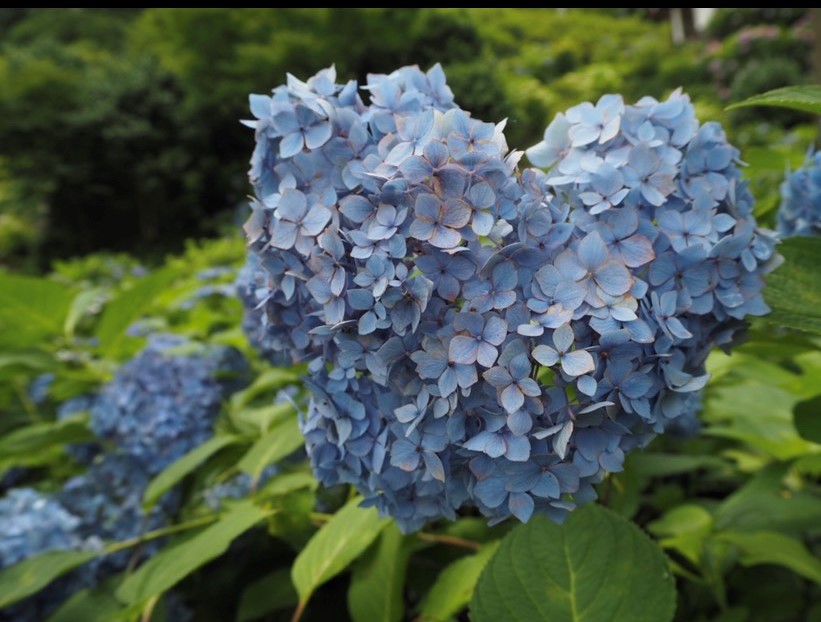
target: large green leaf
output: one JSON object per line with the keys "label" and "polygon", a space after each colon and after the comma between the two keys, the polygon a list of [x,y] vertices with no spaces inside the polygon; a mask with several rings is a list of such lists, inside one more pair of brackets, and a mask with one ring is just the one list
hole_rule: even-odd
{"label": "large green leaf", "polygon": [[47,622],[111,622],[124,612],[123,605],[108,591],[103,589],[91,590],[86,589],[75,593],[49,618]]}
{"label": "large green leaf", "polygon": [[0,344],[7,347],[38,346],[43,338],[61,334],[66,314],[72,299],[72,293],[66,286],[48,279],[5,274],[0,274]]}
{"label": "large green leaf", "polygon": [[72,339],[77,325],[83,317],[101,297],[107,291],[103,288],[94,288],[82,291],[76,295],[72,301],[65,318],[63,330],[68,339]]}
{"label": "large green leaf", "polygon": [[295,412],[291,417],[286,418],[275,425],[261,438],[256,442],[240,460],[237,465],[240,470],[250,475],[255,483],[267,466],[291,454],[305,443],[298,426]]}
{"label": "large green leaf", "polygon": [[718,530],[743,531],[747,532],[765,530],[793,533],[812,528],[821,523],[821,499],[809,492],[789,489],[784,482],[789,466],[785,464],[773,464],[760,471],[747,483],[724,500],[715,510],[715,523]]}
{"label": "large green leaf", "polygon": [[821,560],[811,554],[800,540],[780,533],[765,531],[749,533],[733,532],[722,532],[717,538],[736,547],[740,554],[740,561],[743,565],[750,566],[764,564],[773,564],[783,566],[816,583],[821,584]]}
{"label": "large green leaf", "polygon": [[537,516],[527,524],[516,527],[508,534],[480,577],[470,607],[471,619],[475,622],[497,622],[501,620],[524,620],[532,622],[667,622],[673,618],[676,597],[673,578],[662,550],[638,527],[601,506],[590,505],[572,513],[562,526]]}
{"label": "large green leaf", "polygon": [[49,584],[58,577],[81,565],[97,556],[97,552],[81,551],[51,551],[27,559],[17,564],[0,571],[0,610],[13,603],[35,593]]}
{"label": "large green leaf", "polygon": [[24,464],[29,465],[40,464],[48,461],[50,451],[59,449],[67,444],[89,441],[95,438],[87,426],[87,417],[77,415],[62,420],[25,426],[0,437],[0,469],[5,464]]}
{"label": "large green leaf", "polygon": [[495,541],[487,544],[478,552],[461,558],[447,566],[438,576],[436,581],[421,603],[420,619],[425,622],[446,622],[467,606],[473,596],[476,585],[482,572],[499,547],[501,541]]}
{"label": "large green leaf", "polygon": [[286,567],[268,574],[250,584],[243,592],[240,598],[236,618],[237,622],[246,622],[259,619],[272,611],[293,607],[297,602],[298,598],[290,579],[290,572]]}
{"label": "large green leaf", "polygon": [[765,291],[765,299],[774,312],[766,318],[770,321],[808,332],[821,333],[821,272],[818,268],[821,263],[821,237],[792,237],[784,241],[778,248],[785,260],[784,264],[768,276]]}
{"label": "large green leaf", "polygon": [[628,459],[627,468],[645,477],[667,477],[687,473],[701,469],[723,468],[728,465],[727,461],[717,456],[647,452],[631,454]]}
{"label": "large green leaf", "polygon": [[731,104],[727,109],[729,110],[743,107],[758,106],[771,106],[788,108],[821,115],[821,85],[806,85],[799,86],[784,87],[751,97],[743,101]]}
{"label": "large green leaf", "polygon": [[403,593],[408,560],[411,550],[408,540],[403,536],[394,523],[390,523],[382,533],[377,542],[367,553],[354,568],[350,587],[348,593],[348,608],[354,622],[400,622],[404,616]]}
{"label": "large green leaf", "polygon": [[698,568],[701,564],[705,539],[711,534],[713,526],[713,517],[707,510],[700,506],[693,504],[683,504],[674,507],[657,520],[652,522],[648,525],[648,530],[660,539],[660,543],[664,548],[676,550]]}
{"label": "large green leaf", "polygon": [[318,587],[341,572],[363,553],[389,523],[388,519],[380,519],[375,508],[360,508],[361,496],[351,500],[324,525],[314,535],[296,558],[292,566],[291,577],[300,599],[300,607],[304,608],[311,596]]}
{"label": "large green leaf", "polygon": [[306,488],[315,489],[318,485],[316,480],[310,471],[296,471],[294,472],[280,474],[266,482],[258,491],[261,496],[273,497],[287,495],[297,490]]}
{"label": "large green leaf", "polygon": [[102,352],[109,355],[116,352],[126,338],[126,329],[134,322],[139,319],[152,303],[170,284],[178,275],[178,270],[167,267],[137,281],[130,289],[121,292],[111,301],[106,305],[96,332]]}
{"label": "large green leaf", "polygon": [[268,516],[270,512],[255,505],[250,501],[243,501],[235,504],[216,522],[190,538],[165,548],[137,569],[134,573],[127,577],[116,593],[117,597],[127,604],[139,603],[164,592],[197,569],[224,553],[234,539]]}
{"label": "large green leaf", "polygon": [[795,426],[801,437],[812,442],[821,444],[821,395],[818,395],[808,400],[800,402],[794,407],[793,413]]}
{"label": "large green leaf", "polygon": [[153,506],[163,495],[206,460],[225,447],[238,441],[238,437],[226,435],[217,435],[197,447],[171,464],[154,478],[145,490],[143,497],[143,504],[147,507]]}

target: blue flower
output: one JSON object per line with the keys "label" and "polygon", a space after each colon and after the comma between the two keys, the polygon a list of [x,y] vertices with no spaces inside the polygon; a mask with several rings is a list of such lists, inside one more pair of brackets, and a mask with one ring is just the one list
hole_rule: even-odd
{"label": "blue flower", "polygon": [[410,236],[423,241],[427,241],[436,248],[447,249],[456,247],[462,239],[459,229],[465,226],[470,221],[471,215],[470,207],[464,202],[457,199],[450,199],[443,201],[431,194],[422,194],[416,199],[415,210],[416,219],[412,222],[409,232]]}
{"label": "blue flower", "polygon": [[526,355],[520,354],[511,359],[507,365],[498,365],[484,372],[483,377],[488,383],[497,390],[499,404],[509,413],[515,413],[524,405],[526,397],[538,398],[541,394],[541,390],[535,380],[529,377],[532,369],[531,365]]}
{"label": "blue flower", "polygon": [[[594,485],[608,472],[621,470],[625,454],[692,414],[707,377],[703,365],[711,344],[730,345],[745,316],[765,313],[762,276],[778,263],[774,236],[755,227],[751,196],[737,167],[738,154],[717,124],[699,125],[688,97],[678,90],[662,103],[648,97],[631,106],[614,94],[559,114],[527,156],[551,171],[519,170],[520,152],[508,150],[503,124],[484,123],[457,107],[439,66],[424,74],[417,66],[368,77],[369,104],[358,98],[356,84],[336,85],[331,71],[304,82],[291,78],[268,99],[253,99],[256,139],[250,175],[257,196],[246,228],[251,256],[239,288],[246,308],[246,331],[268,359],[278,362],[306,361],[311,399],[300,420],[314,472],[324,485],[348,483],[407,532],[473,505],[493,523],[514,516],[522,521],[537,513],[560,520],[578,504],[595,499]],[[284,155],[275,115],[301,109],[310,130],[288,140]],[[318,132],[330,120],[330,137]]]}
{"label": "blue flower", "polygon": [[560,364],[562,371],[570,377],[580,376],[595,370],[595,363],[590,353],[585,350],[570,350],[574,340],[573,331],[569,324],[563,324],[554,330],[552,337],[553,347],[542,344],[536,346],[532,353],[532,357],[540,364],[550,367]]}
{"label": "blue flower", "polygon": [[507,325],[504,319],[494,315],[490,315],[486,318],[477,313],[459,313],[454,319],[453,325],[458,334],[451,339],[449,346],[449,359],[455,363],[464,364],[472,364],[477,362],[484,367],[488,368],[492,367],[498,355],[498,348],[504,341],[507,336]]}
{"label": "blue flower", "polygon": [[808,236],[821,234],[821,152],[815,152],[809,151],[802,166],[795,171],[788,174],[781,186],[781,203],[778,215],[778,233],[785,237],[797,235]]}

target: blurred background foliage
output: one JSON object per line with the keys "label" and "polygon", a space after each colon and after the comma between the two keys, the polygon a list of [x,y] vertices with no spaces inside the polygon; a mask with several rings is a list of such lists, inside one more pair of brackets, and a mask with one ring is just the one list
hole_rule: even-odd
{"label": "blurred background foliage", "polygon": [[[811,34],[805,9],[720,10],[704,37],[674,46],[667,23],[649,10],[457,9],[81,9],[57,10],[4,9],[0,12],[0,230],[0,265],[31,271],[47,270],[54,260],[101,250],[126,251],[151,262],[182,248],[185,239],[218,234],[247,193],[245,170],[253,136],[237,122],[247,115],[247,93],[264,92],[283,81],[286,71],[303,77],[335,62],[341,78],[360,78],[413,62],[425,67],[441,61],[459,103],[485,120],[509,119],[507,133],[511,145],[522,149],[537,141],[551,116],[576,103],[619,91],[630,101],[645,95],[660,97],[683,85],[697,104],[700,118],[729,122],[731,137],[741,148],[777,145],[783,157],[752,162],[780,176],[787,161],[796,162],[814,136],[801,113],[758,108],[723,114],[725,104],[771,88],[804,82],[809,75]],[[772,209],[775,195],[761,192],[762,207]]]}

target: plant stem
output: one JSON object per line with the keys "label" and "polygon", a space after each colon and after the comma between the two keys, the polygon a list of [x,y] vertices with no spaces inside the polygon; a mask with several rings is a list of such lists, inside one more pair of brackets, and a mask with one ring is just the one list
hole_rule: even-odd
{"label": "plant stem", "polygon": [[303,613],[308,602],[300,601],[295,609],[290,622],[299,622]]}
{"label": "plant stem", "polygon": [[109,554],[133,547],[141,543],[169,535],[175,533],[199,527],[210,523],[214,521],[218,518],[219,514],[211,514],[197,519],[148,532],[140,536],[119,542],[110,545],[104,549],[103,554]]}
{"label": "plant stem", "polygon": [[455,536],[451,536],[443,534],[439,534],[420,532],[415,535],[418,539],[426,542],[446,544],[469,549],[475,551],[479,551],[482,547],[482,543],[476,541],[470,540]]}

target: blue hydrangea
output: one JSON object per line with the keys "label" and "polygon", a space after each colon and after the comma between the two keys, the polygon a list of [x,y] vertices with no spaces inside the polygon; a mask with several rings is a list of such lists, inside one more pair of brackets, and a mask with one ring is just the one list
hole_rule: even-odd
{"label": "blue hydrangea", "polygon": [[199,352],[196,347],[180,338],[165,336],[153,338],[142,352],[121,367],[113,380],[102,388],[91,409],[91,426],[95,434],[115,445],[119,451],[139,463],[146,474],[154,475],[210,437],[227,388],[231,388],[247,373],[247,365],[239,353],[223,347]]}
{"label": "blue hydrangea", "polygon": [[[115,452],[110,452],[99,457],[86,472],[67,481],[57,496],[61,504],[79,519],[78,531],[84,538],[105,541],[121,541],[138,537],[144,533],[166,526],[179,506],[180,496],[178,490],[171,491],[148,514],[143,510],[142,499],[146,488],[151,480],[151,474],[145,471],[143,461]],[[152,555],[161,547],[159,541],[151,541],[134,550],[125,550],[91,562],[87,572],[100,579],[124,569],[135,554],[142,558]]]}
{"label": "blue hydrangea", "polygon": [[[94,546],[94,541],[86,541],[80,533],[80,520],[64,508],[58,501],[31,488],[16,488],[8,491],[0,500],[0,570],[33,556],[50,551],[89,549]],[[74,591],[81,589],[87,585],[86,576],[75,572],[72,576],[59,580],[48,589],[46,593],[0,610],[0,620],[19,622],[36,622],[44,619],[67,597]]]}
{"label": "blue hydrangea", "polygon": [[[221,347],[203,347],[171,335],[155,335],[141,353],[120,368],[114,379],[93,396],[81,396],[63,403],[57,411],[61,419],[83,412],[90,412],[92,429],[105,442],[71,446],[68,450],[89,468],[85,472],[68,480],[53,498],[28,489],[12,490],[0,502],[0,568],[47,550],[73,550],[102,546],[103,541],[121,541],[139,537],[145,533],[166,526],[179,509],[181,498],[179,490],[171,490],[147,513],[141,501],[152,478],[169,464],[210,437],[224,397],[243,384],[247,375],[247,362],[236,349]],[[13,620],[39,620],[74,591],[96,583],[159,551],[162,542],[154,540],[132,549],[97,558],[49,587],[41,594],[0,614],[1,621],[7,613]]]}
{"label": "blue hydrangea", "polygon": [[647,442],[679,418],[691,416],[705,380],[704,361],[712,345],[730,346],[745,316],[765,314],[762,275],[777,263],[774,236],[755,227],[751,199],[736,164],[738,155],[717,124],[699,125],[688,98],[678,92],[662,103],[647,97],[631,107],[615,94],[558,115],[545,132],[545,141],[527,151],[532,162],[551,170],[518,169],[521,153],[507,149],[503,124],[483,123],[457,107],[438,64],[425,74],[415,66],[367,78],[368,105],[354,82],[338,86],[333,68],[303,82],[292,77],[271,95],[250,97],[257,142],[249,171],[256,195],[245,229],[251,254],[240,286],[247,309],[246,332],[272,362],[308,362],[310,398],[300,421],[315,474],[325,486],[348,482],[407,532],[472,505],[494,522],[541,513],[559,520],[576,505],[595,498],[595,486],[607,473],[621,470],[625,454]]}
{"label": "blue hydrangea", "polygon": [[69,512],[54,499],[30,488],[17,488],[9,491],[0,501],[0,568],[5,568],[27,558],[43,552],[55,550],[75,550],[81,547],[83,540],[79,533],[80,520]]}
{"label": "blue hydrangea", "polygon": [[785,237],[794,236],[808,236],[821,235],[821,152],[815,152],[809,151],[801,167],[788,174],[781,186],[781,204],[778,216],[778,233]]}

